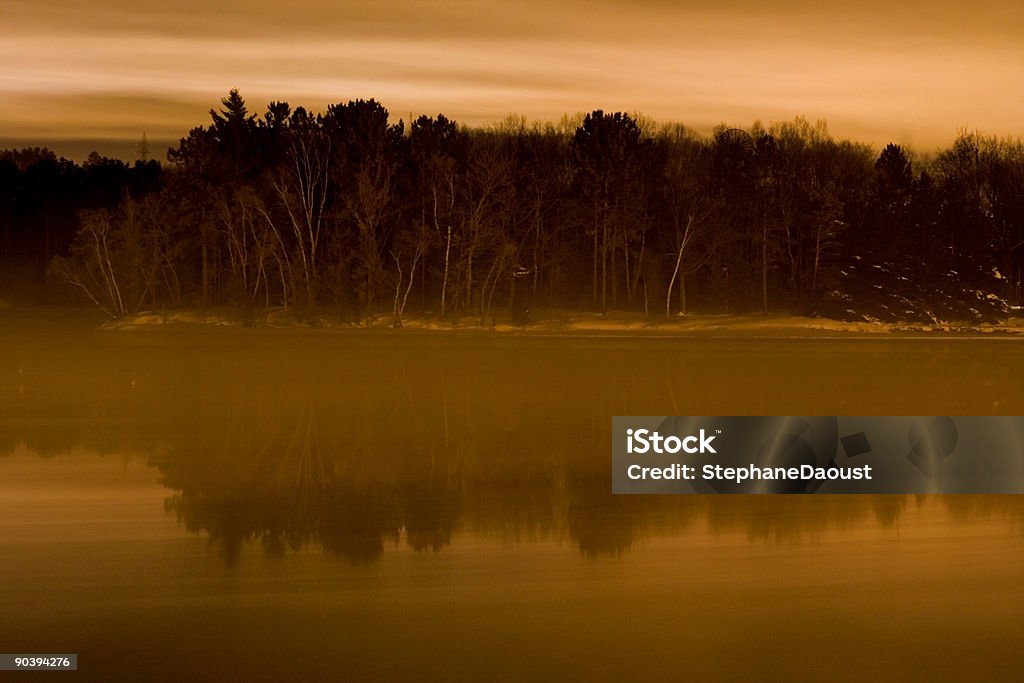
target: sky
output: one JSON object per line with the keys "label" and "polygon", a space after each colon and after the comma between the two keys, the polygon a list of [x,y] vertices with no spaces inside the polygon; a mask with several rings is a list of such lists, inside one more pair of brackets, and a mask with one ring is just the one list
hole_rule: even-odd
{"label": "sky", "polygon": [[961,127],[999,135],[1024,136],[1024,4],[1016,0],[937,0],[812,2],[807,0],[559,0],[285,0],[91,0],[0,0],[0,146],[41,143],[74,158],[91,148],[126,157],[144,132],[155,145],[181,138],[191,127],[209,122],[208,110],[236,86],[257,114],[273,99],[319,111],[331,103],[371,97],[383,102],[395,119],[441,112],[471,126],[496,121],[513,112],[533,120],[559,121],[563,114],[594,110],[640,112],[658,121],[680,122],[706,133],[719,122],[746,127],[755,120],[827,119],[832,133],[882,146],[892,140],[927,153],[952,141]]}

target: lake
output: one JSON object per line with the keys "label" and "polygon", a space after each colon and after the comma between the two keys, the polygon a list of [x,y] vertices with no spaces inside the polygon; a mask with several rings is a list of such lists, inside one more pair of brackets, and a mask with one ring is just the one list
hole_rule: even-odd
{"label": "lake", "polygon": [[0,318],[0,652],[77,653],[82,680],[729,680],[1010,680],[1024,672],[1024,496],[614,496],[610,495],[611,415],[971,415],[1024,415],[1024,344],[1015,339],[858,336],[811,338],[589,336],[350,330],[198,328],[178,325],[130,332],[97,330],[91,318],[5,312]]}

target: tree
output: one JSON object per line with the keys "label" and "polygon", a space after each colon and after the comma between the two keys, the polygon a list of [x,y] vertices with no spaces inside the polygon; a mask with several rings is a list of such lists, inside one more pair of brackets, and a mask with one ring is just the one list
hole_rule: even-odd
{"label": "tree", "polygon": [[220,171],[226,175],[225,181],[230,182],[250,176],[259,169],[259,146],[256,141],[257,133],[256,117],[248,113],[247,105],[237,89],[232,89],[227,96],[221,100],[222,107],[219,111],[213,108],[209,112],[213,122],[209,132],[219,151]]}
{"label": "tree", "polygon": [[444,318],[448,312],[448,291],[452,265],[452,254],[454,230],[456,220],[457,186],[461,185],[460,178],[464,166],[466,137],[458,128],[454,122],[439,114],[436,118],[421,116],[412,125],[410,137],[410,153],[416,176],[416,182],[421,224],[430,226],[441,243],[441,269],[440,314]]}
{"label": "tree", "polygon": [[[514,194],[513,179],[513,158],[505,140],[496,131],[480,131],[468,137],[466,170],[462,195],[463,205],[460,218],[462,254],[459,265],[463,275],[463,303],[465,311],[476,310],[482,317],[487,306],[489,285],[492,292],[509,258],[517,250],[511,239],[511,230]],[[475,268],[490,258],[490,267],[486,272],[482,267],[477,270],[486,273],[479,290],[479,296],[473,299],[479,277]]]}
{"label": "tree", "polygon": [[778,216],[782,225],[782,260],[788,267],[787,285],[793,301],[805,312],[813,311],[819,299],[822,283],[831,280],[832,258],[840,247],[840,236],[851,224],[855,208],[864,201],[870,189],[872,154],[868,146],[833,140],[823,120],[813,124],[799,117],[793,121],[772,125],[770,134],[777,147],[773,171],[775,190],[772,203],[778,208]]}
{"label": "tree", "polygon": [[[384,261],[398,208],[395,201],[396,177],[402,160],[404,124],[389,125],[387,108],[370,99],[329,106],[323,126],[333,142],[332,182],[339,193],[342,221],[351,225],[357,237],[360,256],[356,267],[359,293],[364,308],[375,303],[384,279]],[[338,232],[336,239],[349,240],[348,234]]]}
{"label": "tree", "polygon": [[[324,234],[330,188],[329,183],[332,153],[331,140],[317,121],[300,107],[294,111],[289,123],[284,160],[279,166],[271,170],[270,183],[291,230],[301,275],[301,282],[305,305],[309,308],[316,307],[319,278],[320,247]],[[262,214],[277,235],[281,234],[271,213],[263,209]]]}
{"label": "tree", "polygon": [[[659,201],[664,210],[670,230],[670,254],[673,258],[672,273],[666,288],[665,305],[666,319],[671,317],[673,291],[677,282],[679,287],[680,313],[687,313],[686,276],[695,273],[706,264],[716,249],[711,243],[711,215],[718,209],[719,203],[710,186],[710,148],[691,132],[680,126],[667,126],[658,134],[657,142],[664,156],[663,186]],[[696,246],[703,246],[702,254],[695,258],[688,258]]]}
{"label": "tree", "polygon": [[748,295],[747,283],[753,284],[753,273],[760,271],[761,310],[765,314],[768,309],[768,239],[769,225],[767,219],[768,195],[775,186],[775,179],[771,172],[775,155],[774,143],[761,142],[764,154],[759,154],[756,136],[741,129],[721,126],[713,134],[709,174],[712,191],[717,198],[719,208],[714,215],[717,231],[726,236],[715,256],[713,285],[724,294],[724,307],[729,311],[737,307],[736,300]]}
{"label": "tree", "polygon": [[81,290],[91,301],[113,319],[136,314],[148,300],[152,304],[163,301],[173,304],[180,303],[181,288],[177,267],[186,244],[162,218],[163,210],[159,197],[153,196],[137,201],[128,194],[115,210],[100,209],[82,212],[82,226],[73,243],[68,257],[55,257],[50,270],[69,284]]}
{"label": "tree", "polygon": [[1024,141],[1007,139],[1000,142],[996,150],[996,156],[991,165],[990,194],[994,240],[998,256],[999,269],[1004,281],[1004,294],[1017,305],[1022,304],[1022,283],[1024,279]]}
{"label": "tree", "polygon": [[[640,128],[632,117],[622,113],[606,114],[600,109],[587,115],[573,137],[572,148],[579,191],[590,209],[593,261],[593,302],[605,313],[608,305],[609,263],[615,269],[614,250],[621,243],[628,264],[631,238],[636,236],[643,193],[642,171],[649,142],[642,138]],[[613,273],[613,288],[617,282]]]}

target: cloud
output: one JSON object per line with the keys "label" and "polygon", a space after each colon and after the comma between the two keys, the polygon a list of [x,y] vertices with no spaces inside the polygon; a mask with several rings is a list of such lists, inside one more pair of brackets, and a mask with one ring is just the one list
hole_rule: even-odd
{"label": "cloud", "polygon": [[380,99],[396,116],[443,111],[461,121],[478,124],[512,112],[555,121],[562,113],[597,108],[641,111],[659,120],[677,120],[700,128],[724,121],[743,125],[754,119],[827,118],[835,132],[882,144],[893,138],[904,143],[910,130],[921,144],[936,145],[949,140],[962,125],[1008,135],[1024,116],[1024,97],[1017,83],[1024,63],[1024,8],[1016,3],[978,0],[975,13],[963,13],[962,5],[909,2],[894,8],[875,0],[834,9],[802,0],[771,3],[644,0],[638,3],[572,0],[554,5],[533,0],[405,1],[388,3],[232,0],[215,3],[181,0],[173,5],[137,0],[98,0],[85,8],[69,0],[45,3],[3,2],[3,14],[11,29],[0,47],[0,133],[9,136],[137,138],[143,128],[160,137],[177,137],[206,120],[206,113],[231,86],[240,88],[256,112],[271,98],[315,108],[357,97]]}

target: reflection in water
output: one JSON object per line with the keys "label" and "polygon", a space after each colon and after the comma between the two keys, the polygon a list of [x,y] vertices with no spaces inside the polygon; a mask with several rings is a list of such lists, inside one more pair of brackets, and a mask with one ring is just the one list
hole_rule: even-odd
{"label": "reflection in water", "polygon": [[[1024,496],[610,496],[611,414],[1022,414],[1024,398],[1014,373],[1024,351],[1000,342],[756,341],[600,340],[229,331],[186,333],[170,330],[156,334],[0,334],[0,456],[27,448],[44,457],[0,457],[0,600],[0,639],[12,651],[79,652],[82,680],[515,680],[834,680],[838,681],[1013,680],[1021,669]],[[123,461],[134,483],[120,481]]]}
{"label": "reflection in water", "polygon": [[282,555],[286,549],[299,550],[310,543],[360,564],[371,561],[383,554],[385,541],[397,542],[401,534],[413,550],[440,550],[451,543],[453,528],[461,515],[463,481],[454,470],[452,460],[430,452],[429,462],[407,458],[403,464],[385,464],[393,458],[375,448],[372,440],[359,443],[357,434],[335,434],[334,449],[321,443],[318,412],[311,401],[300,401],[297,412],[286,408],[251,419],[251,415],[235,415],[228,430],[204,430],[198,442],[187,446],[189,456],[176,458],[177,448],[152,461],[162,471],[164,484],[179,491],[166,502],[190,531],[208,533],[211,540],[222,546],[228,563],[235,562],[244,542],[257,540],[270,555]]}
{"label": "reflection in water", "polygon": [[290,450],[280,453],[269,448],[258,454],[235,453],[231,463],[204,458],[177,458],[170,449],[150,460],[159,466],[161,482],[176,491],[165,499],[165,506],[189,532],[205,535],[232,567],[248,544],[255,545],[271,558],[314,547],[358,565],[372,564],[384,555],[386,545],[403,545],[415,552],[442,550],[464,538],[490,537],[513,544],[568,540],[587,558],[614,558],[658,538],[739,536],[753,543],[794,543],[858,529],[892,529],[898,540],[900,519],[910,511],[943,510],[948,519],[969,523],[980,520],[1003,520],[1024,532],[1024,496],[962,495],[665,495],[610,495],[610,482],[599,477],[579,478],[565,474],[549,480],[533,477],[525,487],[522,481],[482,482],[441,472],[400,475],[389,482],[364,474],[355,477],[339,458],[325,457],[316,441],[315,419],[311,411],[302,413],[301,439],[288,442]]}
{"label": "reflection in water", "polygon": [[[469,449],[458,455],[429,448],[397,460],[392,452],[377,449],[374,438],[359,442],[354,436],[339,437],[347,451],[321,444],[318,411],[306,401],[289,422],[282,411],[229,431],[205,431],[220,445],[193,444],[192,457],[178,457],[173,449],[152,460],[162,472],[164,484],[178,491],[166,502],[189,531],[204,533],[222,548],[227,564],[235,563],[245,542],[258,542],[271,557],[312,544],[355,563],[371,563],[383,554],[386,542],[406,544],[415,551],[439,551],[452,543],[454,533],[466,529],[512,539],[569,539],[587,557],[615,557],[631,549],[637,541],[652,536],[674,536],[705,528],[716,534],[740,532],[756,542],[790,541],[872,522],[883,528],[895,528],[908,506],[923,507],[938,501],[960,519],[1001,515],[1018,523],[1024,519],[1024,497],[895,495],[741,496],[611,496],[609,478],[581,475],[564,467],[570,454],[550,451],[535,461],[499,444],[485,454]],[[479,464],[487,457],[517,464],[503,471]],[[261,444],[255,451],[228,449],[243,433],[246,445]],[[574,445],[599,453],[600,444],[587,441]]]}
{"label": "reflection in water", "polygon": [[[897,343],[827,341],[690,342],[488,338],[369,336],[171,336],[167,350],[160,338],[126,334],[96,337],[80,348],[89,363],[68,365],[32,345],[10,351],[19,369],[16,393],[4,393],[6,421],[0,452],[9,452],[18,440],[45,456],[82,444],[100,451],[145,452],[172,493],[166,505],[189,531],[207,534],[232,565],[247,542],[259,544],[271,557],[313,546],[361,565],[379,559],[387,544],[403,544],[417,551],[442,551],[467,530],[513,541],[569,539],[588,557],[622,555],[647,536],[744,532],[751,540],[786,541],[865,523],[895,528],[908,505],[929,505],[925,497],[887,496],[802,497],[612,496],[609,492],[610,415],[647,413],[742,414],[770,411],[794,414],[821,412],[897,413],[909,403],[936,413],[976,412],[993,397],[1005,413],[1024,408],[1013,377],[989,374],[972,395],[981,368],[955,344],[920,341]],[[1020,520],[1024,506],[1016,497],[942,497],[941,502],[963,517],[1002,514]]]}
{"label": "reflection in water", "polygon": [[[259,542],[270,556],[313,544],[356,563],[372,562],[382,556],[386,542],[404,542],[414,551],[438,551],[452,543],[453,533],[464,528],[516,538],[546,539],[567,537],[587,557],[615,557],[627,551],[639,540],[652,535],[680,535],[700,520],[714,533],[744,532],[753,541],[792,541],[833,528],[847,528],[872,519],[883,528],[894,527],[908,505],[928,505],[928,496],[886,495],[844,496],[611,496],[610,479],[585,469],[583,475],[566,467],[572,454],[548,449],[542,459],[533,459],[504,443],[482,453],[472,448],[439,452],[440,436],[434,448],[407,450],[403,459],[377,446],[381,434],[363,440],[339,434],[334,449],[321,444],[318,414],[323,414],[307,401],[288,422],[283,411],[268,415],[237,430],[262,447],[255,452],[227,451],[229,438],[216,431],[208,432],[226,440],[220,446],[201,445],[191,458],[168,456],[155,460],[166,485],[179,491],[166,503],[190,531],[207,533],[211,541],[220,545],[229,564],[236,561],[245,542]],[[1024,496],[936,496],[963,516],[998,513],[1024,519]],[[599,453],[603,448],[588,435],[571,447]],[[501,470],[487,462],[515,463]]]}

